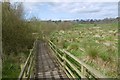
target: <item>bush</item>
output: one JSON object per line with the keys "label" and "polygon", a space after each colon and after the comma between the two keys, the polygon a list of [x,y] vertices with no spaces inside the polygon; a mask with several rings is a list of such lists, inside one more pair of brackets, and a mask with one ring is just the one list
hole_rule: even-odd
{"label": "bush", "polygon": [[[14,6],[13,6],[8,2],[2,2],[2,39],[3,53],[2,55],[6,57],[2,57],[3,61],[3,68],[2,66],[3,70],[2,73],[3,73],[2,77],[5,78],[18,78],[18,76],[20,72],[20,63],[19,59],[21,58],[22,60],[26,59],[25,55],[22,55],[21,52],[22,52],[27,55],[25,52],[29,51],[27,50],[31,48],[32,48],[34,40],[34,36],[32,35],[33,31],[31,28],[31,27],[28,23],[28,22],[23,19],[23,8],[22,3],[18,3]],[[22,56],[22,57],[20,56],[21,54]]]}
{"label": "bush", "polygon": [[[3,2],[2,5],[2,22],[3,20],[2,25],[2,34],[3,48],[3,52],[6,52],[4,53],[10,55],[10,53],[16,53],[16,54],[20,52],[25,51],[27,49],[32,48],[32,46],[34,39],[32,35],[32,28],[31,30],[30,26],[27,21],[26,21],[22,18],[23,14],[23,12],[22,3],[17,4],[16,8],[17,7],[19,8],[15,9],[13,9],[15,8],[10,6],[12,5],[8,2]],[[20,11],[22,12],[19,12]]]}

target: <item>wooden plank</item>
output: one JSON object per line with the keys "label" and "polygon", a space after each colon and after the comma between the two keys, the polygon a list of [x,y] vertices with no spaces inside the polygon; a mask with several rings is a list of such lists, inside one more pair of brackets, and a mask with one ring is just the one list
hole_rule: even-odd
{"label": "wooden plank", "polygon": [[[64,74],[61,73],[63,72],[59,72],[59,66],[55,65],[58,64],[55,60],[54,62],[55,57],[54,59],[55,55],[54,56],[51,54],[49,53],[51,53],[48,48],[46,44],[45,46],[43,41],[40,45],[39,43],[39,51],[41,52],[38,52],[38,58],[37,58],[39,61],[39,63],[44,62],[43,63],[45,64],[41,64],[45,67],[44,68],[43,70],[45,70],[40,72],[43,73],[43,77],[46,78],[51,78],[49,77],[54,78],[61,78],[61,75],[64,75],[66,76],[65,72]],[[39,56],[42,56],[40,58],[42,58],[40,61],[39,58]],[[39,78],[40,78],[41,75],[36,76]],[[52,48],[50,49],[55,52]],[[42,66],[39,64],[38,64],[38,66]],[[49,65],[49,69],[48,67]],[[57,56],[58,56],[58,55],[57,54]],[[39,73],[39,72],[38,71],[38,73]],[[56,74],[56,72],[57,72],[57,73]]]}
{"label": "wooden plank", "polygon": [[46,72],[45,73],[46,78],[52,78],[50,71]]}

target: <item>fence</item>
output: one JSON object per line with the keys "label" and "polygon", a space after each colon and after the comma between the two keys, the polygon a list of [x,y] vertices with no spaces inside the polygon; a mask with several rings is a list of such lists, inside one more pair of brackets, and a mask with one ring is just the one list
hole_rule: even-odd
{"label": "fence", "polygon": [[62,67],[63,67],[64,71],[65,71],[69,78],[84,78],[88,79],[86,78],[90,79],[91,78],[93,80],[95,80],[99,78],[108,78],[108,77],[103,75],[103,74],[98,71],[94,69],[93,68],[82,61],[80,60],[76,57],[70,53],[63,49],[60,49],[55,46],[57,45],[55,45],[50,41],[49,40],[49,44],[51,48],[54,52],[54,54]]}

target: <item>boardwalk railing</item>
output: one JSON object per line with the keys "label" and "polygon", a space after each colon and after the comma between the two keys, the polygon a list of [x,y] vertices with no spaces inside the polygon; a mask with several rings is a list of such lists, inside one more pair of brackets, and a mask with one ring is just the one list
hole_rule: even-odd
{"label": "boardwalk railing", "polygon": [[57,45],[55,45],[50,41],[49,40],[49,44],[52,50],[53,50],[56,57],[60,64],[63,68],[63,69],[66,73],[69,78],[84,78],[88,79],[86,78],[90,79],[91,78],[93,80],[94,80],[101,78],[109,78],[103,75],[103,74],[98,71],[94,69],[93,68],[82,61],[80,60],[76,57],[70,53],[63,49],[60,49],[55,46]]}
{"label": "boardwalk railing", "polygon": [[35,56],[34,52],[35,50],[35,42],[34,45],[32,49],[30,49],[30,53],[25,63],[23,68],[22,69],[20,74],[18,80],[26,80],[24,79],[28,80],[32,77],[33,79],[34,73],[34,62],[35,58],[34,60]]}

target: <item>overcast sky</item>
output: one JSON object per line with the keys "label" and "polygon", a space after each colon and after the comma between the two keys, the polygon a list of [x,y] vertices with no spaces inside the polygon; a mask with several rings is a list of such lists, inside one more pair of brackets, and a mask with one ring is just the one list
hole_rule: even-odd
{"label": "overcast sky", "polygon": [[[98,3],[98,0],[76,0],[78,1],[74,0],[65,0],[64,2],[61,0],[51,0],[53,1],[49,0],[20,0],[23,1],[25,12],[25,18],[29,19],[30,18],[35,16],[36,17],[43,20],[51,20],[49,19],[55,20],[59,20],[59,19],[63,20],[80,19],[99,19],[108,18],[106,17],[110,18],[114,18],[118,16],[118,0],[100,0]],[[12,0],[13,2],[17,0]]]}

